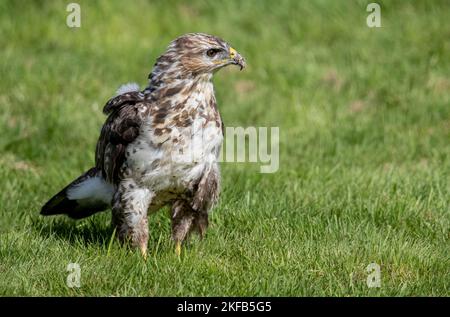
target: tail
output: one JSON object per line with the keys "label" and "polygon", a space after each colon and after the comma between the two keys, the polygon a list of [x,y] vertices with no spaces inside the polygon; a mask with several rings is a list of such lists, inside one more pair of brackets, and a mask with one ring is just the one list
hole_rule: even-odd
{"label": "tail", "polygon": [[100,172],[96,168],[92,168],[79,177],[50,199],[41,209],[41,215],[52,215],[65,214],[74,219],[79,219],[84,218],[106,209],[110,206],[114,191],[114,187],[103,179]]}

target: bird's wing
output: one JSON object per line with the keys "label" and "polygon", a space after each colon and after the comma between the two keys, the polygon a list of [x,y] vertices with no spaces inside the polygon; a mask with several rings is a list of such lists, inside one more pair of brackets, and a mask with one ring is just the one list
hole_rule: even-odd
{"label": "bird's wing", "polygon": [[124,164],[126,147],[138,137],[140,128],[144,121],[150,110],[151,102],[144,97],[140,92],[129,92],[110,99],[104,107],[103,112],[109,115],[104,125],[103,125],[96,149],[96,168],[101,171],[104,179],[113,184],[117,184],[119,180],[119,172],[123,162]]}

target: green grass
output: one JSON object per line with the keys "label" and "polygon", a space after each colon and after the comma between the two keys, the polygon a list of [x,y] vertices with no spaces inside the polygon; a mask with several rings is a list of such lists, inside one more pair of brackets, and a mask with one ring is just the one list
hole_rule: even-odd
{"label": "green grass", "polygon": [[[0,295],[125,296],[211,295],[338,296],[383,296],[450,295],[450,46],[449,1],[382,1],[382,28],[366,27],[366,1],[247,1],[137,1],[127,4],[117,1],[81,1],[82,28],[70,29],[65,25],[67,1],[0,1]],[[247,58],[248,68],[242,72],[227,68],[215,76],[216,94],[226,126],[280,126],[280,170],[273,174],[259,174],[258,165],[222,163],[223,189],[220,202],[211,215],[211,224],[205,241],[191,240],[179,261],[174,253],[167,210],[150,217],[149,261],[144,262],[138,253],[120,247],[112,237],[109,211],[76,223],[64,217],[46,218],[39,216],[40,206],[63,186],[93,165],[95,143],[104,120],[101,108],[119,85],[132,80],[144,85],[155,59],[175,36],[196,30],[222,36]],[[66,287],[67,264],[74,261],[81,265],[81,288]],[[366,266],[373,261],[381,266],[381,288],[368,288]]]}

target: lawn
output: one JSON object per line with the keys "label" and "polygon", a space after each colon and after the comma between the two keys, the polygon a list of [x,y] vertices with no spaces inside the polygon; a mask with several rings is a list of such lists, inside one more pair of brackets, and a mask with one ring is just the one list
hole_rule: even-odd
{"label": "lawn", "polygon": [[[63,296],[369,296],[450,296],[450,34],[449,1],[381,1],[381,28],[369,28],[366,23],[368,1],[130,1],[83,1],[81,5],[81,28],[69,28],[66,23],[68,1],[0,1],[0,295]],[[62,217],[44,218],[38,214],[43,203],[65,185],[93,165],[95,144],[105,118],[100,109],[120,85],[134,80],[144,87],[154,62],[174,37],[190,31],[216,34],[231,43],[247,60],[248,67],[242,72],[229,68],[215,75],[215,91],[226,127],[280,127],[280,164],[277,173],[261,174],[257,163],[222,163],[222,197],[210,217],[210,227],[204,241],[192,238],[178,259],[170,238],[170,220],[166,209],[149,217],[149,258],[145,263],[139,254],[122,247],[112,236],[109,211],[78,222]],[[68,263],[79,263],[81,271],[80,288],[66,286]],[[368,287],[366,267],[371,263],[379,264],[381,287]]]}

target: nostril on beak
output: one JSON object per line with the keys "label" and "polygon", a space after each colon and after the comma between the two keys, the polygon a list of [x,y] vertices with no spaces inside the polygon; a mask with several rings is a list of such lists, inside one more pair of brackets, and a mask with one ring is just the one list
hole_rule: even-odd
{"label": "nostril on beak", "polygon": [[238,54],[236,50],[234,48],[230,47],[229,52],[230,59],[233,59],[234,60]]}

